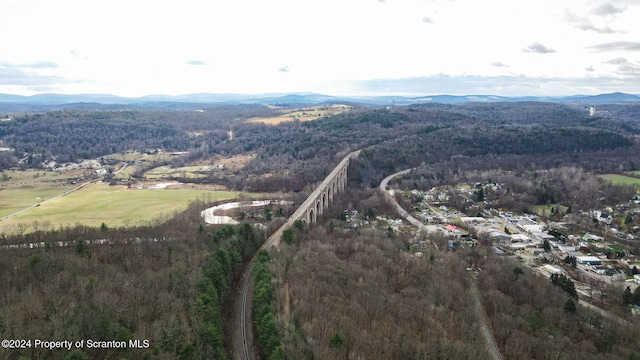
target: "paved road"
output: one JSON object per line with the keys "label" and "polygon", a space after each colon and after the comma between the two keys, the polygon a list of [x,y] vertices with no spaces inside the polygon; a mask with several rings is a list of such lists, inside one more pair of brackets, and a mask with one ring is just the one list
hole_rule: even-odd
{"label": "paved road", "polygon": [[[380,190],[385,196],[388,199],[394,204],[400,216],[404,218],[413,225],[417,227],[421,231],[425,233],[432,233],[436,231],[434,226],[425,225],[422,221],[418,220],[398,204],[395,198],[392,194],[393,190],[387,190],[388,184],[390,180],[397,176],[405,175],[409,173],[414,169],[408,169],[393,174],[389,176],[382,180],[380,184]],[[439,248],[435,242],[430,243],[437,249]],[[431,210],[435,213],[435,210]]]}
{"label": "paved road", "polygon": [[[488,352],[493,359],[499,360],[503,359],[487,323],[486,315],[483,308],[475,280],[472,280],[471,288],[471,294],[474,299],[474,305],[476,313],[481,323],[480,332],[485,341],[486,347]],[[397,203],[396,199],[387,189],[388,183],[392,178],[410,173],[414,169],[409,169],[398,172],[387,177],[380,183],[380,189],[385,195],[396,207],[399,214],[412,224],[416,226],[421,230],[428,232],[431,231],[423,223],[415,218]],[[433,246],[437,248],[436,244],[432,242]]]}

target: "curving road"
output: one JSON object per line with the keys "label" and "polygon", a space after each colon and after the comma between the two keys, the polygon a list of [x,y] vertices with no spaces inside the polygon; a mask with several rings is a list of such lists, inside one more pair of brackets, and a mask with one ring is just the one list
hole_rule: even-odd
{"label": "curving road", "polygon": [[[388,184],[390,180],[397,176],[404,175],[410,173],[413,169],[407,169],[390,175],[381,181],[380,186],[380,191],[384,194],[386,198],[394,204],[397,210],[398,214],[404,218],[413,225],[417,227],[421,231],[425,233],[434,232],[433,228],[431,228],[419,220],[414,217],[408,212],[398,204],[393,194],[393,190],[387,190]],[[431,242],[431,245],[438,250],[438,246],[435,242]]]}
{"label": "curving road", "polygon": [[[494,338],[487,323],[486,315],[484,311],[475,281],[472,278],[470,290],[471,295],[474,300],[474,309],[478,318],[481,323],[480,328],[480,332],[485,342],[487,351],[492,358],[498,360],[504,360],[498,348]],[[392,178],[410,173],[414,169],[407,169],[388,176],[380,182],[380,190],[384,193],[386,198],[390,200],[395,206],[399,214],[412,224],[416,226],[423,231],[429,232],[427,226],[407,212],[407,211],[398,204],[394,196],[387,189],[388,183]],[[435,248],[437,248],[436,244],[432,242]]]}

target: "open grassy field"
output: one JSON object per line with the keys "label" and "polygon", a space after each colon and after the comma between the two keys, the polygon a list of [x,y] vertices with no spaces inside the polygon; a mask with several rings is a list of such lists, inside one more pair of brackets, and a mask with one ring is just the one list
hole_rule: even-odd
{"label": "open grassy field", "polygon": [[552,212],[551,211],[552,207],[555,210],[560,212],[560,214],[565,214],[568,208],[567,206],[555,204],[546,204],[544,205],[538,205],[533,208],[533,212],[538,215],[541,216],[551,216]]}
{"label": "open grassy field", "polygon": [[[178,177],[194,179],[207,177],[207,173],[211,171],[220,172],[232,172],[243,167],[256,156],[256,153],[247,153],[228,157],[219,157],[200,161],[191,165],[178,168],[173,168],[167,165],[156,167],[147,171],[144,175],[145,179],[156,180],[173,177]],[[123,175],[118,178],[126,178],[129,176]],[[129,173],[133,173],[133,168]],[[125,168],[124,174],[127,171]]]}
{"label": "open grassy field", "polygon": [[125,167],[125,169],[120,172],[116,175],[115,174],[114,178],[119,179],[127,179],[131,177],[133,173],[134,174],[138,167],[138,165],[129,165]]}
{"label": "open grassy field", "polygon": [[298,109],[291,109],[281,110],[281,115],[267,118],[254,118],[247,120],[253,122],[261,122],[266,124],[275,125],[284,122],[297,120],[302,121],[311,121],[326,116],[331,116],[350,109],[349,105],[339,105],[336,104],[328,106],[321,106]]}
{"label": "open grassy field", "polygon": [[137,152],[127,152],[125,153],[116,153],[108,155],[103,157],[105,159],[116,160],[126,162],[132,162],[136,160],[143,160],[152,162],[157,161],[162,161],[169,160],[173,157],[169,153],[163,152],[159,152],[155,154],[148,154]]}
{"label": "open grassy field", "polygon": [[11,218],[0,221],[0,233],[13,233],[18,224],[26,225],[26,232],[32,231],[32,225],[34,221],[47,222],[55,227],[73,225],[79,223],[90,226],[98,226],[103,222],[111,227],[130,225],[151,221],[184,209],[193,201],[199,198],[213,201],[231,199],[239,197],[239,193],[224,191],[157,189],[159,190],[139,189],[129,189],[125,186],[111,186],[101,183],[89,185],[82,189],[63,197],[44,203],[40,206],[26,211]]}
{"label": "open grassy field", "polygon": [[40,184],[44,182],[59,181],[65,180],[70,175],[53,171],[31,170],[8,170],[0,172],[0,187],[7,186],[11,186],[23,184]]}
{"label": "open grassy field", "polygon": [[40,185],[27,185],[20,187],[8,187],[6,188],[0,187],[0,217],[4,216],[38,203],[44,200],[49,199],[75,187],[75,185],[38,184]]}
{"label": "open grassy field", "polygon": [[627,248],[621,245],[609,245],[608,248],[609,248],[613,251],[618,252],[620,252],[624,250],[628,250]]}
{"label": "open grassy field", "polygon": [[604,174],[599,177],[610,182],[615,185],[631,185],[636,186],[637,189],[640,190],[640,178],[631,177],[617,174]]}
{"label": "open grassy field", "polygon": [[10,170],[0,173],[0,192],[0,217],[4,216],[60,194],[71,189],[76,186],[69,183],[67,174],[61,174],[57,172],[28,170],[24,171],[14,170]]}

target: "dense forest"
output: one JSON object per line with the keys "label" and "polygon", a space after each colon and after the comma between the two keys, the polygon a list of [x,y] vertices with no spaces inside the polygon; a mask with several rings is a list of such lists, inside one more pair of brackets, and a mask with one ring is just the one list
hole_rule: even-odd
{"label": "dense forest", "polygon": [[557,104],[531,102],[453,105],[425,105],[388,108],[359,108],[330,117],[308,122],[288,122],[272,125],[244,121],[251,117],[273,115],[275,110],[262,106],[230,106],[208,109],[203,113],[179,111],[106,111],[96,112],[73,110],[21,115],[0,124],[0,136],[3,146],[13,148],[14,152],[0,152],[0,165],[4,168],[20,164],[25,167],[39,167],[46,161],[54,160],[58,163],[102,156],[133,149],[145,150],[188,151],[188,155],[172,160],[178,165],[217,155],[223,156],[251,152],[259,154],[246,167],[243,172],[222,180],[228,187],[256,191],[300,190],[307,184],[321,180],[345,153],[362,148],[361,158],[367,169],[361,173],[363,182],[375,186],[384,175],[394,170],[426,164],[453,162],[475,166],[510,168],[516,167],[547,168],[571,165],[598,172],[617,172],[638,168],[636,156],[640,149],[637,137],[640,132],[640,119],[634,115],[634,105],[614,105],[602,115],[590,116],[580,107]]}
{"label": "dense forest", "polygon": [[469,256],[478,259],[478,266],[484,270],[478,279],[486,312],[491,322],[496,341],[505,359],[517,358],[536,359],[563,358],[572,359],[635,359],[640,357],[640,333],[638,327],[622,321],[602,316],[575,304],[576,300],[551,282],[548,278],[534,275],[529,269],[522,269],[510,259],[498,257],[492,254],[472,252]]}
{"label": "dense forest", "polygon": [[[400,359],[425,358],[482,359],[491,357],[480,330],[484,316],[491,325],[498,345],[506,358],[638,358],[637,330],[612,323],[579,307],[572,308],[563,289],[526,271],[514,272],[514,263],[474,247],[453,253],[430,248],[420,257],[412,244],[416,235],[373,220],[377,215],[396,217],[395,210],[375,190],[382,178],[399,169],[429,165],[403,180],[405,188],[427,189],[433,186],[476,181],[505,183],[506,190],[486,193],[486,199],[523,211],[537,204],[564,202],[579,210],[628,197],[634,189],[608,187],[596,179],[596,173],[638,170],[640,123],[635,105],[602,106],[602,115],[589,116],[583,107],[532,102],[528,103],[441,105],[436,104],[385,108],[360,108],[320,120],[269,125],[245,121],[251,117],[275,115],[275,110],[261,105],[208,107],[205,112],[169,111],[91,111],[82,109],[20,114],[0,124],[0,145],[14,150],[0,152],[0,170],[11,167],[38,168],[53,160],[59,163],[99,157],[129,150],[187,151],[188,155],[171,160],[175,166],[210,158],[251,152],[257,154],[245,167],[218,181],[232,189],[256,191],[295,191],[300,199],[313,183],[322,180],[342,157],[353,150],[363,149],[349,169],[349,187],[323,215],[319,225],[292,229],[279,251],[262,255],[255,280],[261,292],[255,310],[263,353],[296,359],[335,358]],[[237,227],[201,225],[199,211],[206,205],[197,203],[164,224],[119,229],[78,227],[34,232],[2,241],[8,243],[45,241],[45,248],[5,250],[12,260],[0,262],[0,276],[8,280],[0,284],[0,335],[4,338],[151,339],[150,348],[104,351],[84,349],[70,354],[44,350],[0,350],[4,358],[120,358],[201,359],[228,358],[233,291],[243,269],[275,224],[263,231],[246,224]],[[358,229],[345,220],[344,211],[357,210],[375,225]],[[486,270],[477,277],[465,270],[471,261]],[[52,246],[60,240],[70,244],[66,247]],[[106,238],[112,245],[95,243]],[[445,239],[432,239],[435,243],[446,244]]]}
{"label": "dense forest", "polygon": [[[265,233],[249,224],[211,228],[201,227],[199,213],[205,204],[196,203],[164,224],[122,229],[76,227],[30,234],[23,241],[45,241],[45,247],[38,250],[2,250],[4,259],[0,264],[0,322],[0,338],[9,339],[83,340],[110,341],[148,340],[148,345],[140,348],[52,350],[32,347],[25,349],[0,349],[0,358],[13,359],[100,359],[120,358],[139,359],[228,359],[230,350],[230,332],[234,287],[246,263],[265,239]],[[68,246],[57,247],[58,241],[68,242]],[[106,239],[111,245],[101,244]]]}

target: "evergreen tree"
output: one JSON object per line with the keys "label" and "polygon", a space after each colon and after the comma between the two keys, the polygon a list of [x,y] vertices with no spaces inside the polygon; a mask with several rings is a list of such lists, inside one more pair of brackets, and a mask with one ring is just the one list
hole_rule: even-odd
{"label": "evergreen tree", "polygon": [[343,346],[345,341],[343,336],[338,332],[335,332],[330,338],[330,345],[333,347],[339,348]]}
{"label": "evergreen tree", "polygon": [[566,302],[565,301],[564,310],[565,312],[573,314],[576,313],[577,309],[576,303],[575,302],[572,298],[568,298]]}
{"label": "evergreen tree", "polygon": [[281,237],[282,241],[286,243],[287,245],[291,245],[295,243],[296,239],[296,234],[295,234],[293,229],[289,228],[288,228],[284,230],[283,231]]}
{"label": "evergreen tree", "polygon": [[634,291],[632,295],[632,300],[631,304],[636,305],[640,305],[640,286],[634,290]]}
{"label": "evergreen tree", "polygon": [[633,295],[629,286],[627,286],[623,294],[622,299],[623,303],[626,304],[631,304],[633,300]]}
{"label": "evergreen tree", "polygon": [[544,318],[542,314],[539,310],[535,310],[529,315],[528,319],[528,323],[530,327],[535,335],[537,331],[543,327],[545,322]]}

